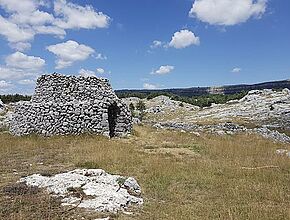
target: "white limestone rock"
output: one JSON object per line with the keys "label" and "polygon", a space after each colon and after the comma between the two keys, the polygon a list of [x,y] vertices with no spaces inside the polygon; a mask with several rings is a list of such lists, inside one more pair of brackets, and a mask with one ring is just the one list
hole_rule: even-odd
{"label": "white limestone rock", "polygon": [[[36,174],[26,177],[20,179],[20,182],[24,182],[29,186],[33,186],[41,188],[46,188],[47,191],[57,196],[62,198],[62,205],[75,206],[100,212],[110,212],[115,213],[119,211],[124,211],[132,205],[143,205],[143,200],[141,197],[141,189],[136,180],[132,177],[127,178],[117,175],[112,175],[107,173],[101,169],[77,169],[66,173],[63,173],[50,177],[43,176]],[[85,197],[81,198],[77,197],[71,192],[74,190],[80,190],[84,193]]]}
{"label": "white limestone rock", "polygon": [[196,122],[202,120],[229,120],[238,118],[248,122],[252,122],[256,123],[260,125],[266,125],[269,127],[290,129],[290,93],[289,89],[284,89],[281,91],[274,91],[270,89],[266,89],[264,90],[255,90],[249,91],[247,95],[241,99],[232,101],[225,104],[215,105],[210,106],[212,107],[202,109],[196,113],[189,116],[185,117],[184,121],[190,122]]}
{"label": "white limestone rock", "polygon": [[288,150],[284,149],[277,149],[276,152],[277,155],[286,155],[288,152]]}

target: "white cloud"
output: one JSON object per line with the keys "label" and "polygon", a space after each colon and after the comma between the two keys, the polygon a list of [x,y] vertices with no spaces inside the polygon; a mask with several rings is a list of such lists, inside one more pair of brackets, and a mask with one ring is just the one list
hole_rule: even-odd
{"label": "white cloud", "polygon": [[160,86],[156,84],[144,83],[143,86],[144,89],[158,89],[159,87]]}
{"label": "white cloud", "polygon": [[241,72],[242,69],[238,67],[234,68],[230,71],[233,73],[237,73]]}
{"label": "white cloud", "polygon": [[107,57],[104,55],[100,53],[96,54],[95,58],[98,60],[107,60]]}
{"label": "white cloud", "polygon": [[160,66],[160,67],[159,69],[152,72],[150,73],[153,74],[160,75],[164,75],[169,73],[173,71],[175,67],[174,66],[166,65],[164,66]]}
{"label": "white cloud", "polygon": [[96,72],[99,74],[104,74],[105,72],[106,71],[102,68],[97,68]]}
{"label": "white cloud", "polygon": [[95,72],[93,71],[83,69],[82,68],[79,72],[80,75],[84,77],[87,77],[96,76]]}
{"label": "white cloud", "polygon": [[16,52],[6,57],[5,61],[7,66],[11,68],[25,69],[28,70],[35,70],[35,71],[39,70],[43,68],[45,64],[45,60],[39,57],[29,56],[20,52]]}
{"label": "white cloud", "polygon": [[173,47],[177,49],[180,49],[188,47],[192,45],[199,45],[200,43],[199,37],[195,36],[196,35],[192,32],[188,30],[181,30],[181,31],[174,33],[174,34],[170,43],[169,44],[170,47]]}
{"label": "white cloud", "polygon": [[164,43],[163,42],[158,40],[154,40],[150,46],[151,49],[160,48],[158,47],[163,47],[164,45]]}
{"label": "white cloud", "polygon": [[35,81],[31,79],[22,79],[24,80],[20,80],[19,79],[18,84],[25,85],[35,85]]}
{"label": "white cloud", "polygon": [[33,56],[29,56],[20,52],[15,52],[5,58],[5,65],[0,66],[0,80],[12,80],[33,79],[43,72],[42,68],[43,68],[45,64],[45,60],[41,59],[43,58]]}
{"label": "white cloud", "polygon": [[14,49],[18,51],[22,51],[22,52],[31,48],[31,44],[26,42],[20,42],[16,43],[10,43],[9,46]]}
{"label": "white cloud", "polygon": [[106,15],[101,12],[97,12],[92,8],[94,7],[88,6],[82,7],[82,6],[71,3],[66,2],[66,0],[56,0],[54,4],[54,10],[56,15],[61,17],[62,18],[57,18],[54,23],[59,27],[66,29],[75,29],[84,28],[89,29],[100,28],[104,28],[108,27],[110,20],[110,18]]}
{"label": "white cloud", "polygon": [[20,0],[0,0],[0,6],[6,10],[6,11],[11,12],[17,12],[21,13],[32,12],[40,5],[42,5],[41,1],[33,0],[21,0],[21,4],[19,1]]}
{"label": "white cloud", "polygon": [[86,60],[89,56],[95,52],[91,47],[87,46],[71,40],[68,41],[63,43],[47,46],[47,50],[53,53],[57,56],[56,65],[56,69],[62,69],[71,66],[74,62]]}
{"label": "white cloud", "polygon": [[7,89],[13,86],[11,83],[4,80],[1,80],[0,83],[0,90]]}
{"label": "white cloud", "polygon": [[62,39],[63,39],[66,34],[66,31],[58,27],[54,26],[38,26],[34,27],[34,30],[39,34],[51,34],[57,36]]}
{"label": "white cloud", "polygon": [[252,17],[260,18],[264,14],[266,10],[267,4],[267,0],[196,0],[193,5],[189,13],[189,17],[195,17],[204,22],[208,23],[212,25],[222,25],[226,26],[235,25],[240,23],[245,22]]}
{"label": "white cloud", "polygon": [[54,16],[46,12],[35,10],[36,11],[28,12],[16,13],[11,15],[10,19],[13,23],[18,24],[30,25],[35,26],[39,25],[50,24],[54,22]]}
{"label": "white cloud", "polygon": [[[96,72],[90,70],[82,69],[79,71],[79,74],[82,76],[87,77],[92,76],[96,76],[98,74],[104,74],[107,72],[102,68],[98,68],[97,67]],[[108,73],[110,73],[109,71]]]}
{"label": "white cloud", "polygon": [[23,42],[29,41],[33,39],[35,34],[33,30],[25,28],[21,28],[17,25],[11,22],[4,18],[0,15],[0,34],[4,36],[10,43]]}
{"label": "white cloud", "polygon": [[21,69],[6,67],[8,66],[0,66],[0,79],[3,80],[20,80],[26,78],[34,78],[43,73],[41,72],[43,71],[37,71]]}
{"label": "white cloud", "polygon": [[32,74],[28,72],[20,69],[11,68],[3,66],[0,66],[0,79],[3,80],[3,79],[7,80],[11,80],[20,79],[25,77],[29,75],[31,75]]}
{"label": "white cloud", "polygon": [[30,44],[36,34],[50,34],[62,38],[66,35],[66,29],[78,29],[82,28],[91,29],[108,27],[110,21],[109,17],[101,12],[96,12],[92,6],[86,6],[84,7],[76,4],[70,3],[65,0],[57,0],[53,1],[54,7],[54,14],[41,10],[44,8],[49,8],[51,5],[48,0],[20,0],[0,0],[0,7],[6,12],[5,15],[0,15],[0,34],[6,38],[11,48],[21,51],[23,51],[30,48]]}

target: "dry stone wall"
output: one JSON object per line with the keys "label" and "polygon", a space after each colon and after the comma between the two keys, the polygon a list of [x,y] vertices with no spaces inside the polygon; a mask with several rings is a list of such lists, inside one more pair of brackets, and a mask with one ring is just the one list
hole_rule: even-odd
{"label": "dry stone wall", "polygon": [[34,133],[46,136],[57,135],[67,135],[71,134],[76,135],[86,133],[102,134],[110,137],[117,136],[123,136],[129,134],[132,128],[132,121],[131,114],[128,108],[116,95],[112,89],[107,79],[102,79],[94,77],[86,77],[66,76],[58,74],[42,75],[37,81],[36,89],[31,101],[27,102],[19,102],[14,107],[14,112],[11,119],[10,126],[10,132],[15,135],[26,135]]}

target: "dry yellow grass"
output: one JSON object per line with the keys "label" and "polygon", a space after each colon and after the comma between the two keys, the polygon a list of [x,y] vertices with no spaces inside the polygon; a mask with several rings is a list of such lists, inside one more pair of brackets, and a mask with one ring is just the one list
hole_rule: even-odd
{"label": "dry yellow grass", "polygon": [[[136,211],[133,216],[121,214],[113,217],[117,219],[230,219],[290,219],[290,158],[276,155],[275,150],[279,148],[286,148],[290,150],[290,146],[275,143],[254,135],[216,136],[204,135],[197,137],[192,134],[164,130],[160,131],[144,126],[138,126],[131,137],[124,139],[108,139],[96,136],[61,137],[43,138],[34,136],[26,137],[13,137],[8,134],[0,134],[0,219],[79,219],[83,217],[90,219],[96,218],[99,214],[82,210],[76,210],[66,213],[59,205],[58,201],[43,192],[36,192],[36,196],[28,190],[28,193],[7,193],[7,186],[13,185],[20,177],[35,173],[52,174],[80,167],[93,168],[101,168],[111,173],[136,177],[142,188],[145,201],[144,207]],[[269,165],[278,167],[253,170],[242,169],[242,167],[260,167]],[[164,151],[159,149],[180,149]],[[191,150],[193,154],[183,153]],[[148,150],[155,152],[150,154]]]}

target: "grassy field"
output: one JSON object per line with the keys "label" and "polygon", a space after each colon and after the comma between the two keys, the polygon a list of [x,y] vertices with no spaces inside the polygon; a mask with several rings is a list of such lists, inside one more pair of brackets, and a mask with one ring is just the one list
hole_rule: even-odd
{"label": "grassy field", "polygon": [[220,136],[202,135],[198,137],[193,134],[162,130],[158,131],[145,126],[136,126],[132,136],[124,139],[109,139],[97,136],[60,137],[44,138],[34,136],[24,137],[13,137],[8,134],[0,134],[0,219],[83,219],[94,219],[103,215],[79,209],[69,210],[59,206],[59,200],[35,188],[29,188],[16,183],[21,176],[25,176],[35,173],[50,175],[80,167],[89,168],[101,168],[110,173],[135,177],[141,185],[145,202],[143,208],[134,210],[134,215],[119,214],[111,217],[118,219],[154,219],[230,219],[259,219],[268,220],[290,219],[290,158],[276,155],[275,150],[281,148],[290,150],[290,146],[272,142],[258,136],[250,135]]}

